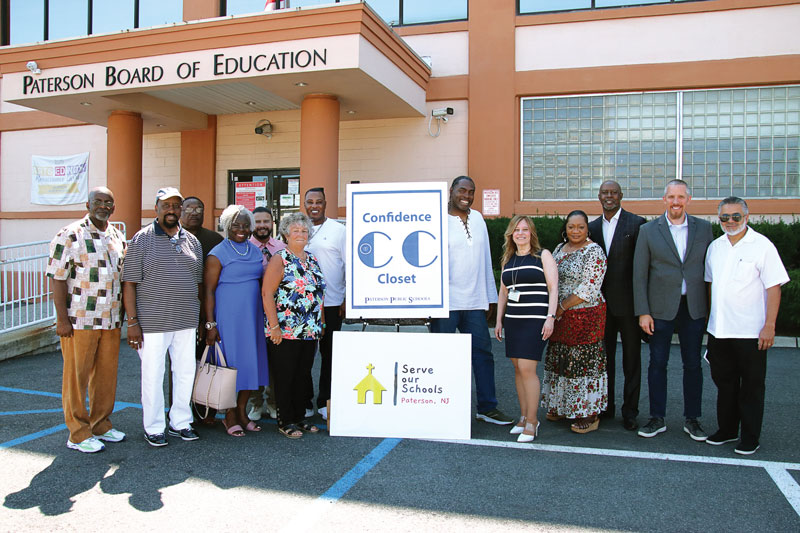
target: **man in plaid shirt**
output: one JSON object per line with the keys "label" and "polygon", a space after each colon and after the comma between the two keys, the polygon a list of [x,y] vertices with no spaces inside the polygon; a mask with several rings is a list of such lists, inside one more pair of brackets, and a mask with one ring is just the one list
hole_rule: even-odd
{"label": "man in plaid shirt", "polygon": [[[115,208],[113,192],[104,187],[98,187],[89,191],[86,216],[62,228],[51,242],[46,275],[51,278],[56,314],[56,331],[60,338],[63,360],[62,401],[66,425],[70,433],[66,447],[86,453],[101,452],[105,447],[102,441],[119,442],[125,438],[125,434],[113,428],[109,417],[113,410],[116,392],[118,359],[122,316],[121,293],[121,274],[126,246],[125,236],[107,222]],[[88,387],[90,406],[89,413],[84,405]]]}

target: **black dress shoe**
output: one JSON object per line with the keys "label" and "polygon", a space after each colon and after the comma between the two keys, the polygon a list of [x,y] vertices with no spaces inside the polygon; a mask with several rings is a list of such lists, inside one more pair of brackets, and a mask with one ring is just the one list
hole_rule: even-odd
{"label": "black dress shoe", "polygon": [[601,419],[613,419],[615,416],[615,410],[613,407],[607,409],[603,411],[599,415]]}
{"label": "black dress shoe", "polygon": [[623,426],[626,430],[631,431],[637,430],[639,427],[639,425],[635,418],[623,418]]}

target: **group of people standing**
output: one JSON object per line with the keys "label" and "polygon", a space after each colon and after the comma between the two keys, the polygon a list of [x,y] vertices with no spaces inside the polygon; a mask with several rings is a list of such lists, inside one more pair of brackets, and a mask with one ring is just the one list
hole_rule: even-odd
{"label": "group of people standing", "polygon": [[[649,222],[621,208],[622,190],[616,181],[603,182],[598,193],[604,214],[591,222],[582,210],[569,213],[563,226],[562,239],[551,254],[541,248],[531,218],[515,215],[506,231],[495,335],[500,340],[505,327],[507,356],[513,360],[521,415],[511,431],[521,443],[533,441],[538,433],[539,380],[535,369],[547,347],[540,401],[548,420],[570,419],[573,432],[586,433],[598,429],[600,417],[615,417],[615,381],[617,334],[621,337],[624,380],[622,426],[648,439],[666,431],[667,367],[673,334],[678,333],[683,369],[684,431],[695,441],[718,445],[739,441],[734,451],[745,456],[758,450],[763,414],[767,349],[773,345],[781,286],[790,280],[774,245],[747,225],[748,207],[744,200],[733,196],[720,201],[718,215],[724,234],[714,241],[710,223],[685,212],[692,196],[688,183],[674,179],[666,185],[664,194],[665,214]],[[717,410],[718,431],[709,436],[700,424],[702,392],[701,350],[705,331],[709,334],[707,346],[712,378],[718,387]],[[641,429],[637,421],[641,379],[641,340],[649,342],[648,384],[650,419]]]}
{"label": "group of people standing", "polygon": [[[685,213],[692,196],[687,182],[670,180],[663,196],[666,212],[650,222],[621,208],[622,190],[615,181],[603,182],[598,195],[604,214],[591,222],[582,210],[567,214],[560,242],[551,253],[541,247],[532,218],[514,215],[506,231],[499,294],[494,280],[487,228],[481,214],[472,208],[476,183],[467,176],[459,176],[451,184],[448,207],[449,267],[449,316],[431,320],[434,333],[470,333],[478,420],[511,427],[519,442],[534,442],[539,430],[538,405],[545,409],[547,421],[569,420],[574,433],[598,430],[600,417],[615,417],[615,379],[617,335],[621,336],[624,385],[621,413],[624,427],[646,438],[666,431],[666,371],[673,332],[678,332],[684,375],[684,430],[692,439],[718,445],[739,440],[736,453],[749,454],[758,450],[763,412],[766,351],[774,341],[781,286],[789,279],[773,244],[749,227],[747,202],[734,196],[720,201],[718,213],[725,235],[712,242],[711,223]],[[144,437],[151,446],[166,446],[168,434],[186,441],[198,440],[190,403],[197,357],[207,346],[220,342],[229,365],[238,368],[236,407],[226,411],[223,424],[233,438],[262,430],[257,423],[265,405],[276,414],[280,433],[292,440],[320,430],[308,419],[313,410],[312,364],[318,345],[322,359],[316,408],[325,420],[330,392],[332,334],[341,328],[345,295],[345,227],[327,216],[323,189],[309,189],[304,196],[305,213],[292,213],[279,220],[280,241],[272,238],[273,218],[268,209],[228,206],[219,218],[225,237],[202,227],[204,207],[199,198],[185,198],[173,187],[156,192],[156,219],[134,235],[129,244],[108,221],[114,210],[114,193],[103,187],[90,190],[86,216],[62,229],[52,241],[47,274],[52,280],[64,364],[63,401],[69,448],[89,453],[126,438],[109,420],[114,404],[121,323],[127,314],[128,342],[141,358]],[[495,331],[514,367],[521,416],[512,419],[497,407],[492,350],[485,314],[497,305]],[[718,388],[718,431],[709,437],[700,425],[702,386],[700,354],[706,323],[712,377]],[[640,429],[637,421],[640,390],[642,337],[651,345],[648,373],[650,420]],[[170,353],[172,400],[167,424],[162,387],[166,353]],[[541,384],[536,365],[546,356]],[[213,413],[200,422],[214,424]],[[88,388],[90,409],[83,403]]]}

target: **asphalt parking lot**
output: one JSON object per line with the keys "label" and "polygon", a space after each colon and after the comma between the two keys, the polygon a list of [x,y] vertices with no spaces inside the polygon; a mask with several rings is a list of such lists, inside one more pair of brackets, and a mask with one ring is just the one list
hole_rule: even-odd
{"label": "asphalt parking lot", "polygon": [[[499,531],[511,528],[544,531],[800,531],[800,455],[796,382],[800,372],[800,349],[774,347],[769,353],[765,418],[760,451],[746,458],[733,453],[733,445],[713,446],[694,442],[683,432],[680,357],[675,346],[670,362],[667,433],[646,440],[622,429],[620,419],[602,422],[598,431],[583,436],[570,432],[567,423],[544,421],[534,444],[517,444],[507,428],[473,421],[471,440],[454,442],[401,439],[334,438],[323,433],[292,441],[278,434],[274,422],[262,420],[265,431],[237,439],[226,436],[222,427],[200,428],[201,440],[193,443],[172,439],[166,448],[150,448],[142,438],[137,355],[125,345],[121,350],[115,426],[129,434],[126,442],[108,445],[104,453],[86,455],[67,449],[60,398],[61,358],[57,352],[0,362],[0,455],[2,467],[0,490],[0,531],[79,531],[167,529],[177,531],[224,528],[246,531],[406,531],[424,529],[471,531]],[[494,342],[499,406],[510,414],[516,414],[513,369],[500,344]],[[703,423],[709,432],[715,431],[715,389],[704,363]],[[643,385],[640,422],[647,421],[647,386]],[[647,347],[643,348],[643,365],[647,365]]]}

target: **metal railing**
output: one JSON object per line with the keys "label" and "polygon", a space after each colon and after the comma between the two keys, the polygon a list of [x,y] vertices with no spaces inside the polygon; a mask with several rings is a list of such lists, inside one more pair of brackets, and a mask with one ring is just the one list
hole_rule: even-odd
{"label": "metal railing", "polygon": [[56,318],[49,281],[45,274],[47,265],[49,241],[38,241],[23,244],[0,246],[0,313],[2,317],[0,324],[0,334],[40,323],[51,322]]}
{"label": "metal railing", "polygon": [[[40,323],[54,322],[56,315],[51,293],[50,280],[46,275],[46,271],[49,254],[49,241],[45,240],[20,244],[0,246],[0,334]],[[125,235],[126,229],[124,222],[110,222]]]}

